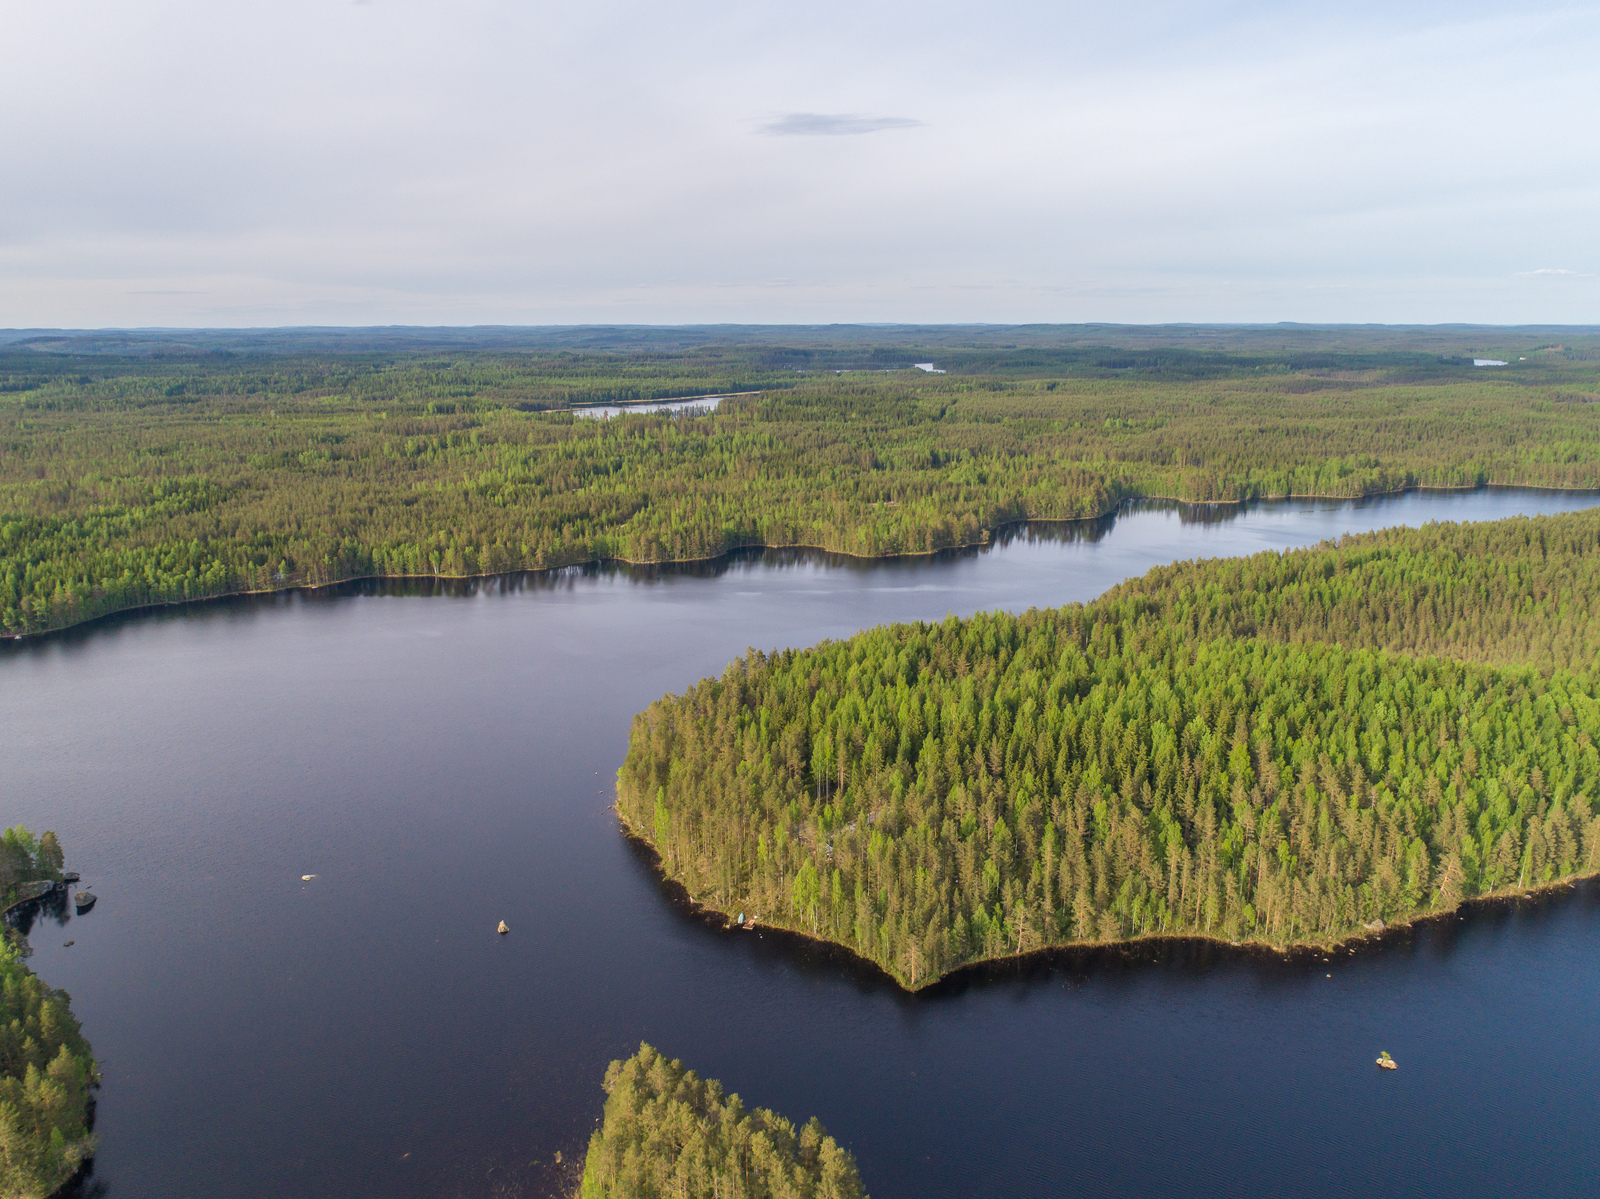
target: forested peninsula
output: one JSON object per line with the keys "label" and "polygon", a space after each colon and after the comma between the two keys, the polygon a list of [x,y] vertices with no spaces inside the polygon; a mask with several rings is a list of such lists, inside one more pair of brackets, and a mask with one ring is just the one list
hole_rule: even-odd
{"label": "forested peninsula", "polygon": [[1466,899],[1548,885],[1600,870],[1600,659],[1600,513],[1380,532],[1305,551],[1161,567],[1088,605],[879,628],[807,650],[749,654],[681,696],[666,696],[634,720],[617,802],[626,824],[659,852],[666,872],[706,904],[846,946],[914,989],[967,964],[1054,946],[1176,935],[1287,945],[1326,944],[1452,909]]}
{"label": "forested peninsula", "polygon": [[746,1110],[738,1095],[725,1095],[719,1082],[703,1080],[678,1061],[668,1059],[644,1042],[628,1061],[612,1061],[605,1077],[606,1099],[602,1126],[591,1135],[578,1199],[676,1199],[681,1196],[719,1196],[723,1199],[866,1199],[854,1158],[829,1136],[815,1117],[798,1130],[790,1121],[766,1109]]}
{"label": "forested peninsula", "polygon": [[[8,927],[0,938],[0,1194],[9,1199],[45,1199],[61,1188],[92,1154],[94,1140],[89,1130],[91,1093],[99,1080],[98,1068],[64,991],[50,988],[25,966],[26,943]],[[36,838],[30,830],[18,826],[0,834],[0,896],[7,908],[19,898],[29,882],[60,881],[64,860],[57,837],[50,831]]]}
{"label": "forested peninsula", "polygon": [[[269,339],[196,334],[192,345],[114,337],[37,337],[0,346],[0,636],[43,632],[127,608],[374,576],[469,576],[612,559],[640,563],[709,558],[743,546],[810,546],[861,556],[913,554],[981,542],[1006,523],[1099,516],[1133,496],[1221,502],[1284,495],[1358,496],[1420,486],[1600,486],[1600,341],[1494,332],[1511,364],[1494,372],[1473,367],[1473,334],[1138,331],[1092,330],[1112,344],[1078,344],[1062,331],[923,331],[886,345],[839,333],[817,343],[661,344],[664,333],[621,348],[508,348],[500,342],[337,337]],[[587,404],[734,392],[713,413],[584,419]],[[931,355],[950,373],[933,376],[910,365]]]}

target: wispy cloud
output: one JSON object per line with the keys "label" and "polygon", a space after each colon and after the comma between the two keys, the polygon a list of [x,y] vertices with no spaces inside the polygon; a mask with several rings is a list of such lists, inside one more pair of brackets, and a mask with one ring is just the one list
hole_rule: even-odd
{"label": "wispy cloud", "polygon": [[1562,268],[1542,268],[1529,271],[1517,272],[1517,277],[1561,276],[1570,277],[1591,277],[1589,274]]}
{"label": "wispy cloud", "polygon": [[867,134],[887,130],[917,127],[924,124],[919,120],[903,117],[878,117],[855,113],[832,114],[793,112],[786,113],[762,126],[760,132],[780,136],[834,136]]}

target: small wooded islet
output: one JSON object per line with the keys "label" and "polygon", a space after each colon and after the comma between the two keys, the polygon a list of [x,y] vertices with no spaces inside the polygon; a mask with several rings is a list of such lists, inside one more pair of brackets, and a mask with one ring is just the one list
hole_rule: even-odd
{"label": "small wooded islet", "polygon": [[674,1199],[685,1195],[741,1199],[866,1199],[854,1158],[829,1136],[815,1117],[797,1129],[790,1121],[766,1109],[746,1109],[738,1095],[726,1095],[717,1080],[704,1080],[675,1060],[669,1060],[645,1042],[629,1060],[611,1062],[604,1079],[606,1098],[602,1124],[590,1138],[578,1199]]}
{"label": "small wooded islet", "polygon": [[966,964],[1052,946],[1154,936],[1199,936],[1274,944],[1326,943],[1453,908],[1470,897],[1535,887],[1600,870],[1600,701],[1594,679],[1600,628],[1600,513],[1383,532],[1309,550],[1160,568],[1088,605],[879,628],[806,650],[748,654],[681,696],[664,697],[635,719],[617,800],[626,824],[658,850],[666,871],[704,903],[846,946],[916,988]]}

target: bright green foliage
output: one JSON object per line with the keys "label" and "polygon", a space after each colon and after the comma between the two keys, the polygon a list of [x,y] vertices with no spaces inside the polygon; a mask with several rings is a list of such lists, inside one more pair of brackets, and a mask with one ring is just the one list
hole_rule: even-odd
{"label": "bright green foliage", "polygon": [[1286,641],[1320,640],[1502,665],[1530,665],[1547,674],[1558,668],[1592,671],[1600,666],[1600,510],[1554,516],[1388,530],[1344,539],[1337,548],[1327,546],[1283,554],[1268,552],[1244,559],[1183,562],[1159,568],[1109,591],[1103,601],[1130,600],[1130,611],[1179,625],[1190,637],[1257,636]]}
{"label": "bright green foliage", "polygon": [[[849,946],[913,987],[969,962],[1067,942],[1185,933],[1274,942],[1325,941],[1457,905],[1463,898],[1600,870],[1600,706],[1591,677],[1566,668],[1591,665],[1586,556],[1600,518],[1583,515],[1481,527],[1430,526],[1291,555],[1165,568],[1091,606],[876,629],[806,651],[750,655],[684,695],[662,699],[636,719],[618,785],[621,814],[661,852],[668,872],[716,904]],[[1495,661],[1531,654],[1544,671],[1385,653],[1391,644]]]}
{"label": "bright green foliage", "polygon": [[89,1095],[99,1076],[89,1046],[70,1010],[67,993],[47,987],[23,965],[14,944],[0,940],[0,1195],[8,1199],[45,1199],[64,1184],[93,1151],[93,1137],[88,1133]]}
{"label": "bright green foliage", "polygon": [[797,1131],[791,1122],[765,1109],[746,1111],[737,1095],[724,1096],[719,1082],[702,1080],[675,1060],[669,1061],[643,1042],[637,1054],[626,1061],[612,1061],[605,1078],[606,1101],[603,1124],[591,1137],[580,1190],[580,1199],[865,1199],[854,1158],[829,1137],[815,1118]]}
{"label": "bright green foliage", "polygon": [[[702,558],[745,545],[811,545],[869,557],[976,543],[1006,522],[1093,516],[1134,495],[1223,500],[1292,494],[1355,496],[1413,486],[1471,486],[1486,483],[1600,487],[1600,373],[1589,356],[1547,355],[1495,376],[1411,352],[1324,354],[1317,361],[1171,352],[1086,358],[1019,351],[968,356],[969,375],[799,373],[778,363],[804,354],[771,349],[671,355],[577,354],[105,360],[0,352],[0,632],[41,631],[133,606],[379,575],[471,575],[613,558],[644,561]],[[576,402],[760,389],[704,417],[633,415],[607,423],[574,418]]]}
{"label": "bright green foliage", "polygon": [[[98,1082],[98,1071],[65,992],[50,989],[23,965],[21,941],[12,934],[0,938],[0,1199],[43,1199],[57,1190],[91,1154],[93,1140],[88,1131],[89,1093]],[[39,836],[18,825],[0,834],[0,897],[7,906],[16,899],[20,884],[34,880],[60,880],[64,859],[59,840],[52,831]]]}

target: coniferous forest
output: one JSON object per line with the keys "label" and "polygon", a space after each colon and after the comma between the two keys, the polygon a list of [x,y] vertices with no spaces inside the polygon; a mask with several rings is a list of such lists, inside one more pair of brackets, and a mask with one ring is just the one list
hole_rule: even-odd
{"label": "coniferous forest", "polygon": [[678,1196],[715,1196],[724,1199],[865,1199],[855,1160],[830,1137],[814,1117],[798,1130],[790,1121],[766,1109],[746,1110],[738,1095],[725,1095],[717,1080],[704,1080],[642,1042],[639,1051],[626,1061],[612,1061],[605,1077],[606,1099],[602,1126],[591,1136],[581,1182],[580,1199],[671,1199]]}
{"label": "coniferous forest", "polygon": [[[91,1154],[94,1140],[89,1131],[91,1091],[99,1082],[98,1068],[64,991],[52,989],[25,967],[26,944],[8,928],[0,939],[0,1194],[10,1199],[47,1199],[71,1177]],[[26,828],[16,827],[0,835],[0,891],[5,907],[13,903],[27,881],[60,880],[63,860],[56,834],[48,832],[37,838]]]}
{"label": "coniferous forest", "polygon": [[1064,944],[1183,934],[1274,944],[1334,941],[1454,907],[1471,897],[1537,886],[1600,870],[1600,661],[1600,513],[1382,532],[1300,552],[1162,567],[1089,605],[876,629],[807,650],[746,654],[718,678],[657,702],[636,719],[618,784],[619,812],[661,855],[666,871],[703,902],[844,945],[916,988],[968,963]]}
{"label": "coniferous forest", "polygon": [[[1417,486],[1600,487],[1600,343],[1496,332],[1512,362],[1498,373],[1473,367],[1469,335],[1296,334],[1191,330],[1196,345],[1080,345],[1063,334],[922,331],[920,341],[878,345],[847,338],[813,344],[636,344],[578,349],[402,339],[363,347],[287,336],[278,348],[246,338],[146,345],[128,337],[37,337],[0,346],[0,635],[46,631],[129,607],[375,576],[466,576],[611,559],[645,562],[703,558],[743,546],[809,545],[866,557],[979,543],[1008,522],[1091,517],[1139,495],[1215,502],[1284,495],[1358,496]],[[712,413],[584,419],[585,405],[731,392]],[[936,356],[950,373],[934,376],[910,365]]]}
{"label": "coniferous forest", "polygon": [[[760,331],[502,333],[293,331],[279,335],[0,335],[0,636],[38,634],[132,607],[381,576],[469,576],[614,559],[653,562],[713,557],[739,547],[801,545],[872,557],[983,543],[1005,524],[1096,517],[1140,496],[1211,502],[1497,484],[1600,489],[1600,339],[1517,332],[1259,330],[822,330],[788,343]],[[617,785],[618,813],[699,903],[846,947],[915,989],[967,965],[1057,946],[1183,936],[1284,947],[1361,937],[1483,897],[1551,885],[1600,868],[1600,512],[1386,532],[1288,554],[1163,566],[1087,605],[878,628],[804,650],[756,652],[636,717]],[[854,1160],[813,1120],[799,1129],[644,1046],[607,1072],[605,1113],[583,1166],[584,1199],[694,1195],[846,1199],[863,1194]],[[87,1160],[97,1068],[68,1002],[24,966],[25,946],[9,941],[0,958],[0,1191],[43,1199]],[[14,829],[0,839],[0,894],[61,873],[58,841]],[[594,406],[699,396],[718,408],[595,419]]]}

